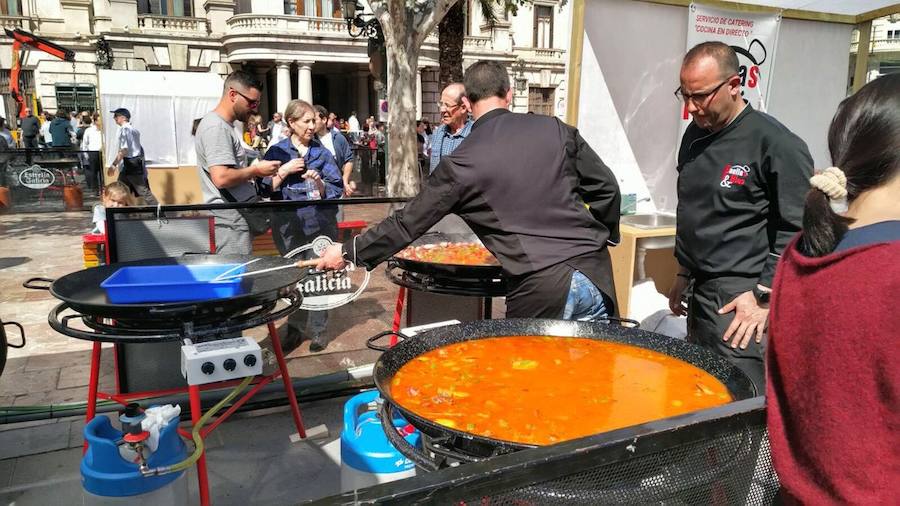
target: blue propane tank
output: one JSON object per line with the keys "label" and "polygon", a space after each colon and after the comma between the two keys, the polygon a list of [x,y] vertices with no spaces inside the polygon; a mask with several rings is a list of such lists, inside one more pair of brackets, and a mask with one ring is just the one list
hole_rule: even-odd
{"label": "blue propane tank", "polygon": [[[84,505],[99,505],[124,504],[133,505],[189,505],[187,479],[184,471],[148,477],[142,476],[139,463],[132,462],[122,457],[117,442],[123,439],[124,433],[114,428],[106,416],[97,416],[84,427],[84,437],[89,445],[80,465],[82,480]],[[147,457],[148,468],[173,465],[186,458],[186,447],[177,432],[178,423],[175,418],[160,431],[158,448]]]}
{"label": "blue propane tank", "polygon": [[[341,436],[341,485],[344,492],[365,488],[378,484],[410,477],[416,474],[414,463],[398,451],[387,439],[382,427],[382,422],[376,411],[379,394],[376,389],[358,394],[347,401],[344,408],[344,426]],[[405,420],[398,416],[392,421],[394,427],[405,432],[405,440],[415,447],[419,444],[420,434]]]}

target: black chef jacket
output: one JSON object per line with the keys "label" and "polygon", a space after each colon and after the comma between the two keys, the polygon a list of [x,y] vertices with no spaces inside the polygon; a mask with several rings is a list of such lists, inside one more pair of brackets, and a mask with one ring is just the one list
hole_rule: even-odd
{"label": "black chef jacket", "polygon": [[498,259],[512,286],[507,299],[507,317],[560,317],[564,308],[573,269],[581,271],[612,300],[611,314],[615,313],[615,297],[610,260],[606,249],[607,241],[618,242],[620,194],[615,176],[573,128],[552,117],[511,113],[503,108],[487,112],[475,122],[467,139],[449,156],[444,156],[434,172],[426,179],[422,191],[405,206],[365,233],[344,244],[344,252],[351,260],[370,269],[412,242],[448,213],[458,214]]}
{"label": "black chef jacket", "polygon": [[683,137],[678,157],[678,196],[676,244],[675,253],[679,263],[700,278],[732,276],[757,278],[759,284],[770,287],[780,254],[789,241],[801,229],[804,200],[812,173],[813,162],[805,143],[772,117],[755,110],[749,105],[725,128],[713,134],[691,123]]}

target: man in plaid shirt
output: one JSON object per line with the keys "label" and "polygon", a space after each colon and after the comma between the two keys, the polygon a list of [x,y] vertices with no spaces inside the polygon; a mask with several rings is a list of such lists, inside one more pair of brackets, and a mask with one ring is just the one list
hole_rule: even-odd
{"label": "man in plaid shirt", "polygon": [[460,83],[451,83],[442,91],[440,100],[438,104],[442,123],[434,132],[431,139],[431,147],[429,175],[435,170],[442,157],[452,153],[463,141],[469,134],[473,122],[469,117],[469,112],[462,99],[466,96],[464,84]]}

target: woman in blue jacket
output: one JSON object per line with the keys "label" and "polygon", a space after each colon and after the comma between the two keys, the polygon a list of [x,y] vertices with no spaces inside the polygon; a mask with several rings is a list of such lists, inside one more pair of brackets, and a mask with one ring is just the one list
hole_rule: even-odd
{"label": "woman in blue jacket", "polygon": [[[280,200],[303,201],[340,198],[344,188],[342,175],[330,152],[316,140],[316,112],[312,105],[302,100],[292,100],[286,107],[284,117],[290,132],[288,137],[269,147],[264,156],[264,160],[277,160],[283,162],[277,174],[262,179],[259,186],[262,195],[274,201]],[[337,234],[337,219],[338,205],[310,205],[301,207],[293,211],[276,211],[272,219],[273,239],[282,256],[312,242],[316,237],[324,235],[334,240]],[[311,339],[310,351],[322,351],[326,345],[320,338],[327,322],[327,311],[298,311],[289,318],[285,347],[290,348],[304,338]],[[312,255],[312,251],[307,249],[305,257]]]}

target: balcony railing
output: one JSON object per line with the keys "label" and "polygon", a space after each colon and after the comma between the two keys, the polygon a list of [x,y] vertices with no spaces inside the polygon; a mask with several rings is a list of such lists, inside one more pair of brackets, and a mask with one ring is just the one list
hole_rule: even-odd
{"label": "balcony railing", "polygon": [[467,50],[479,52],[480,51],[488,51],[492,50],[492,39],[488,36],[465,36],[463,45],[464,51]]}
{"label": "balcony railing", "polygon": [[29,18],[18,16],[0,16],[0,27],[7,29],[13,30],[17,28],[22,29],[29,29],[28,22]]}
{"label": "balcony railing", "polygon": [[529,61],[558,62],[565,63],[566,50],[555,48],[544,48],[524,47],[514,46],[514,52],[517,56]]}
{"label": "balcony railing", "polygon": [[314,35],[333,34],[347,34],[346,22],[340,18],[329,18],[297,16],[255,14],[242,14],[231,17],[227,22],[228,34],[248,34],[293,33]]}
{"label": "balcony railing", "polygon": [[[876,39],[871,41],[870,46],[870,53],[887,52],[900,52],[900,39],[893,38],[891,39]],[[858,49],[858,42],[856,43],[851,43],[850,53],[857,53]]]}
{"label": "balcony railing", "polygon": [[198,34],[206,35],[208,32],[208,26],[206,18],[145,15],[138,16],[138,24],[142,31],[147,32],[167,33]]}

